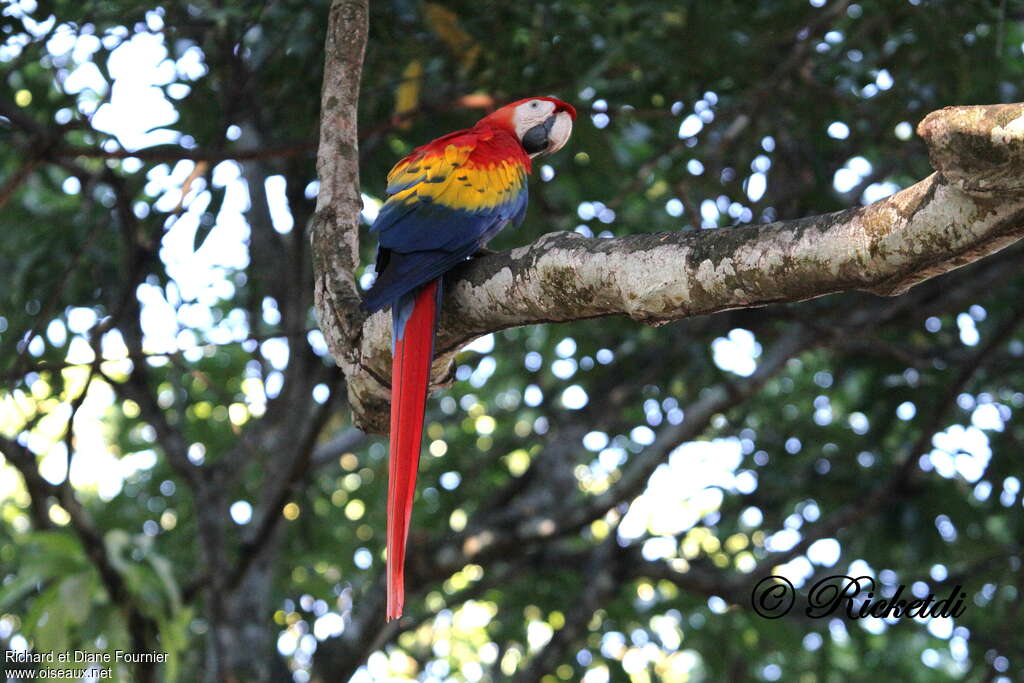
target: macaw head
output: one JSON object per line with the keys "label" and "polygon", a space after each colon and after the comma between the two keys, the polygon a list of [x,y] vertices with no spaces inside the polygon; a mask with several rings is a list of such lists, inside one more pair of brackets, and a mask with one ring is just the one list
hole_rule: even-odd
{"label": "macaw head", "polygon": [[545,154],[550,154],[562,148],[570,136],[576,115],[576,111],[572,105],[552,97],[536,97],[517,101],[504,106],[481,120],[479,124],[491,124],[504,128],[515,134],[526,153],[532,158]]}

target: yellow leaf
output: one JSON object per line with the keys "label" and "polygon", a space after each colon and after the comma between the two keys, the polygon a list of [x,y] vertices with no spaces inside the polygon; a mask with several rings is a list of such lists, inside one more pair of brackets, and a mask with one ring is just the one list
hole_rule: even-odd
{"label": "yellow leaf", "polygon": [[428,24],[435,33],[455,56],[460,60],[462,69],[464,73],[470,70],[479,56],[481,49],[480,45],[473,40],[472,36],[461,27],[457,15],[451,10],[436,3],[426,2],[424,6],[424,13]]}
{"label": "yellow leaf", "polygon": [[397,126],[401,129],[406,130],[412,125],[409,115],[415,111],[419,104],[419,98],[423,77],[423,68],[420,60],[413,60],[404,69],[401,80],[396,91],[395,116],[398,121]]}

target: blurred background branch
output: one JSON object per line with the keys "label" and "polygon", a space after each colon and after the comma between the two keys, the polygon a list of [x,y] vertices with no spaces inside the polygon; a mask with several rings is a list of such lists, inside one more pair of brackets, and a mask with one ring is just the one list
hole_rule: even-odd
{"label": "blurred background branch", "polygon": [[[1019,592],[1024,391],[1021,256],[1019,104],[1022,99],[1024,19],[1012,4],[798,1],[773,3],[569,2],[480,4],[421,2],[85,3],[16,1],[0,10],[0,345],[0,643],[5,651],[167,652],[166,664],[114,669],[114,680],[210,681],[465,680],[819,680],[826,676],[920,681],[1022,679]],[[493,107],[537,91],[571,100],[581,113],[569,149],[535,168],[527,222],[457,274],[447,310],[410,541],[408,616],[383,624],[386,444],[357,426],[386,413],[388,340],[384,315],[363,320],[353,305],[372,278],[373,241],[360,234],[378,209],[388,168],[416,145],[472,123]],[[970,597],[962,617],[907,623],[762,619],[749,609],[749,588],[772,572],[803,588],[832,573],[873,574],[883,594],[948,591],[959,582]],[[628,278],[630,264],[661,253],[654,267]]]}

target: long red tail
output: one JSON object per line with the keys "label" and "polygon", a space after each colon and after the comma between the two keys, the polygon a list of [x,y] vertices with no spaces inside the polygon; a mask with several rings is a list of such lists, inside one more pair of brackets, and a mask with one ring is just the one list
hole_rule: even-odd
{"label": "long red tail", "polygon": [[433,352],[433,341],[437,309],[437,289],[440,284],[436,280],[424,286],[416,295],[410,315],[402,301],[395,302],[393,360],[387,527],[387,620],[396,619],[402,615],[404,601],[404,559],[421,446],[425,404]]}

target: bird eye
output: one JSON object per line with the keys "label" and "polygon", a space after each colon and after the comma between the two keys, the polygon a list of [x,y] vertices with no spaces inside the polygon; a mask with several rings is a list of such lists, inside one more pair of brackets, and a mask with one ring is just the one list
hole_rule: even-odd
{"label": "bird eye", "polygon": [[539,106],[539,102],[538,101],[534,101],[530,103],[530,107],[534,109],[535,109]]}

